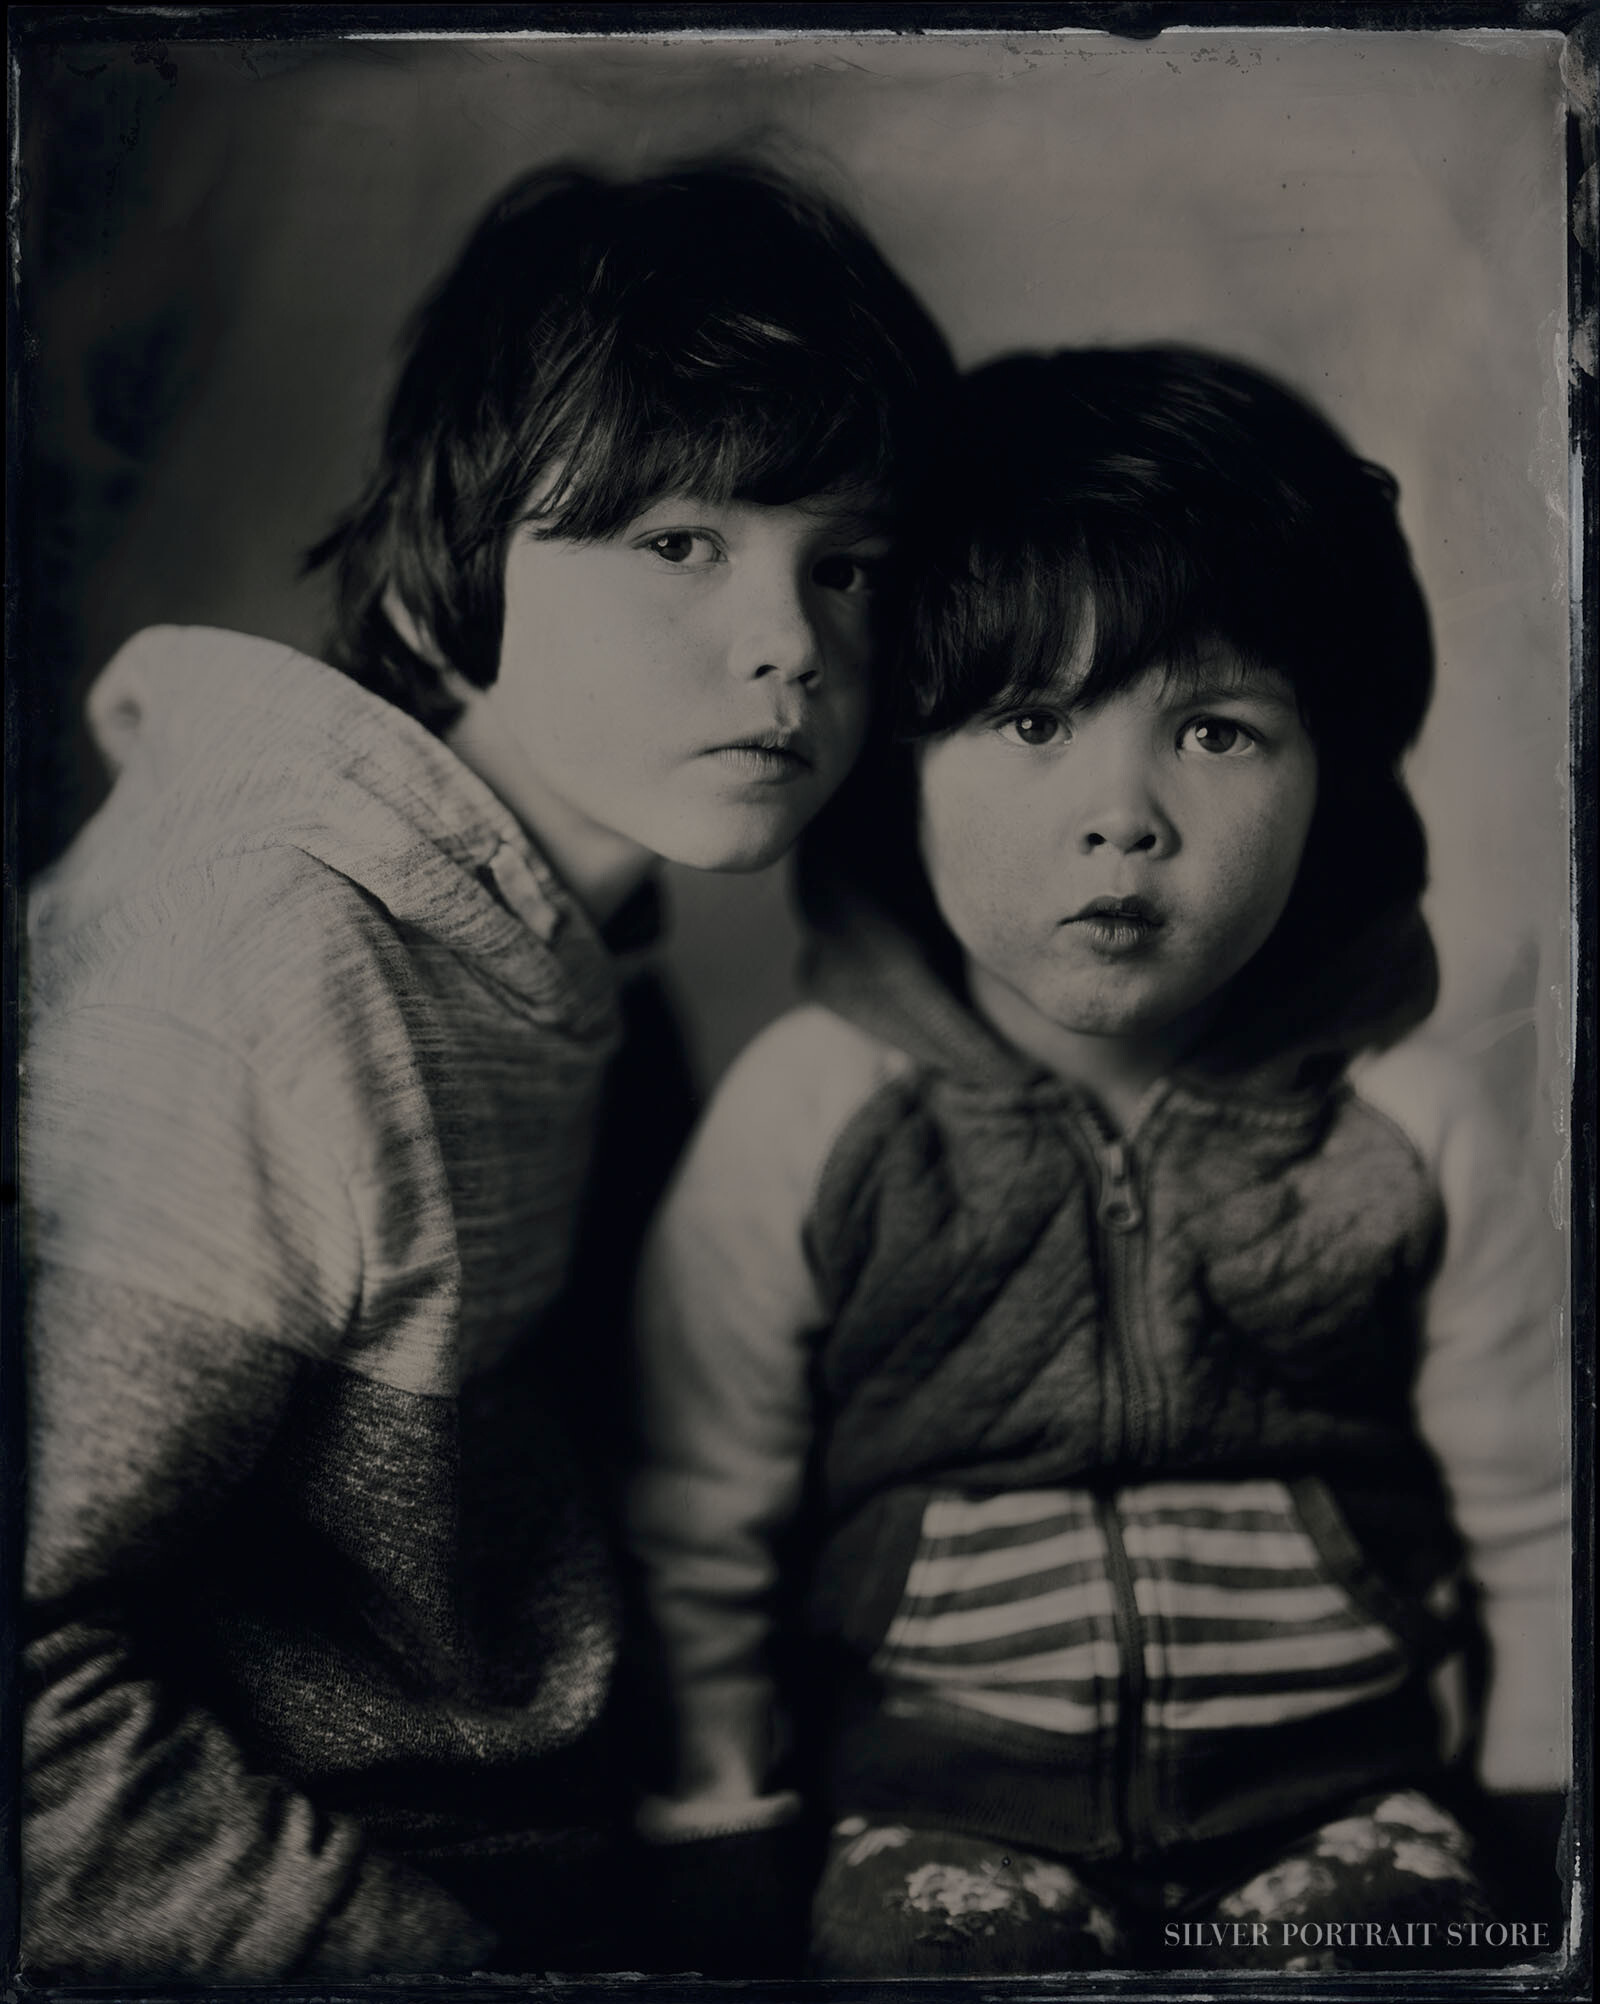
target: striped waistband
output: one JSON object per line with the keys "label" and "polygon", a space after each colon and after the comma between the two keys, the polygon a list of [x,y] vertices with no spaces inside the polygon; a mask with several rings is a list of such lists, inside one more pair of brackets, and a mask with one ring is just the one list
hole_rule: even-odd
{"label": "striped waistband", "polygon": [[973,1497],[944,1493],[929,1500],[901,1602],[872,1666],[891,1693],[915,1694],[1049,1734],[1080,1735],[1115,1732],[1121,1706],[1135,1698],[1146,1734],[1183,1735],[1277,1726],[1342,1709],[1398,1689],[1414,1667],[1400,1639],[1354,1598],[1318,1545],[1285,1483],[1256,1477],[1246,1481],[1138,1484],[1104,1499],[1082,1490],[1042,1490]]}

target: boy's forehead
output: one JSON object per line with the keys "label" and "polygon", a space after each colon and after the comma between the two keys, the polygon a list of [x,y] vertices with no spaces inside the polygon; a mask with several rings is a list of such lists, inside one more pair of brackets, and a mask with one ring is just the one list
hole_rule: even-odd
{"label": "boy's forehead", "polygon": [[811,498],[808,505],[870,519],[884,519],[898,512],[900,504],[886,488],[867,485],[856,485],[845,488],[826,490]]}
{"label": "boy's forehead", "polygon": [[825,489],[781,503],[760,502],[738,495],[704,495],[687,491],[663,493],[644,505],[641,514],[681,501],[713,509],[791,510],[839,534],[860,537],[889,532],[898,526],[898,509],[889,493],[863,484]]}
{"label": "boy's forehead", "polygon": [[864,485],[851,485],[826,489],[798,499],[793,505],[807,515],[852,534],[868,534],[885,531],[895,526],[897,515],[895,504],[887,491]]}

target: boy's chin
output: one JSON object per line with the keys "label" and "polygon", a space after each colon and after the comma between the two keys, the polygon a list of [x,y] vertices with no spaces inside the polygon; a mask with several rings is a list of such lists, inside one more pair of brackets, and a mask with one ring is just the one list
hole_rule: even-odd
{"label": "boy's chin", "polygon": [[786,857],[811,816],[753,817],[746,825],[681,826],[668,831],[658,840],[657,851],[667,862],[702,871],[745,875],[765,870]]}
{"label": "boy's chin", "polygon": [[680,853],[663,852],[665,861],[698,871],[723,874],[755,874],[767,869],[781,861],[793,847],[793,836],[756,847],[740,846],[726,850],[696,845]]}

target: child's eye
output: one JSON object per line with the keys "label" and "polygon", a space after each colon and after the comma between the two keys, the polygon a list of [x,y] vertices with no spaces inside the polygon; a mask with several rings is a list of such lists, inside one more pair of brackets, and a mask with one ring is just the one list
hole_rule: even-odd
{"label": "child's eye", "polygon": [[998,734],[1009,742],[1032,748],[1037,748],[1069,739],[1070,731],[1064,718],[1054,712],[1042,708],[1017,712],[999,722],[996,727]]}
{"label": "child's eye", "polygon": [[1179,735],[1180,750],[1188,743],[1212,755],[1243,755],[1253,750],[1258,741],[1245,725],[1231,719],[1214,716],[1204,716],[1193,719],[1185,725]]}
{"label": "child's eye", "polygon": [[824,589],[853,594],[871,593],[881,585],[888,560],[884,557],[849,553],[835,553],[822,558],[814,565],[812,573],[813,581]]}
{"label": "child's eye", "polygon": [[685,530],[660,531],[647,537],[635,546],[676,567],[699,566],[720,561],[722,554],[721,546],[714,537],[703,531]]}

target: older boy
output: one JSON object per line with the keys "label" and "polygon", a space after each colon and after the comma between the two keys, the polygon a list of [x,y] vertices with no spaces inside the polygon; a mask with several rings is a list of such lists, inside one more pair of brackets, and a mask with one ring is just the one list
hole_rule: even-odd
{"label": "older boy", "polygon": [[417,323],[373,485],[319,557],[340,560],[338,669],[240,634],[162,628],[134,638],[100,679],[90,714],[118,778],[108,803],[32,901],[26,1146],[32,1471],[28,1581],[24,1948],[33,1970],[67,1980],[240,1979],[615,1961],[620,1898],[606,1883],[611,1689],[619,1607],[602,1522],[567,1424],[547,1334],[564,1279],[618,1007],[603,928],[663,856],[705,868],[755,869],[779,856],[848,771],[868,719],[876,576],[921,401],[947,364],[930,323],[854,227],[824,205],[752,170],[711,164],[625,185],[566,169],[534,175],[497,204]]}

